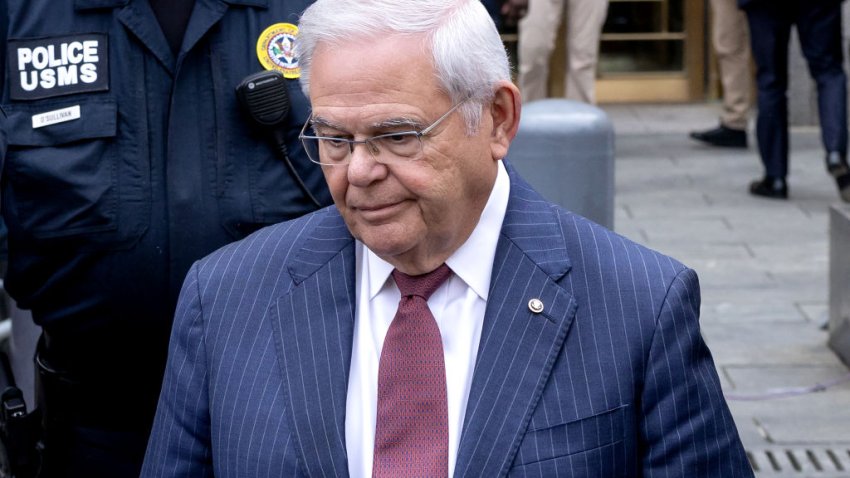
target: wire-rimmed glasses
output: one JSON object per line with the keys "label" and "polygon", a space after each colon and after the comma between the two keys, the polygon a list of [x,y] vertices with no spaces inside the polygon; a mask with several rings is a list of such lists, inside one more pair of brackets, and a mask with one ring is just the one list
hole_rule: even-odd
{"label": "wire-rimmed glasses", "polygon": [[348,165],[356,145],[363,144],[367,150],[377,162],[385,163],[413,161],[423,158],[422,139],[430,133],[444,120],[470,98],[467,98],[453,105],[449,110],[430,125],[420,131],[403,131],[377,135],[361,140],[356,140],[348,138],[343,135],[324,135],[316,134],[316,125],[312,118],[305,123],[299,136],[309,159],[313,162],[321,165],[334,166]]}

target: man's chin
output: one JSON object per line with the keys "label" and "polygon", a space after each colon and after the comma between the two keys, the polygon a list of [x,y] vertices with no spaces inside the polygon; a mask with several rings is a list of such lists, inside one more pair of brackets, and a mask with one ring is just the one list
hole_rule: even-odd
{"label": "man's chin", "polygon": [[415,237],[400,232],[397,224],[388,224],[383,227],[382,226],[370,227],[367,232],[354,233],[354,237],[364,244],[369,250],[388,262],[394,263],[393,259],[404,255],[415,248],[417,242]]}
{"label": "man's chin", "polygon": [[411,245],[394,240],[391,238],[383,237],[385,238],[367,238],[367,240],[361,240],[368,249],[383,259],[389,262],[393,262],[391,259],[401,256],[411,249]]}

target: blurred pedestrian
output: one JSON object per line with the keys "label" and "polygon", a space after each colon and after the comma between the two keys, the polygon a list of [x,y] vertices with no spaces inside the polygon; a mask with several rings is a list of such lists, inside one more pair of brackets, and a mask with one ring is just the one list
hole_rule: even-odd
{"label": "blurred pedestrian", "polygon": [[[2,210],[9,229],[8,291],[43,328],[38,355],[38,403],[44,417],[45,437],[42,477],[138,477],[160,389],[172,320],[182,280],[194,260],[263,226],[302,215],[331,201],[319,167],[308,160],[297,135],[308,114],[308,104],[296,82],[300,71],[292,47],[298,40],[298,16],[311,1],[225,0],[1,0],[0,5],[9,17],[3,51],[10,52],[2,95],[3,129],[10,143],[3,167]],[[235,88],[246,75],[273,69],[281,72],[275,81],[289,98],[274,97],[271,112],[291,110],[272,141],[239,112]]]}
{"label": "blurred pedestrian", "polygon": [[[499,17],[504,24],[509,27],[517,27],[519,21],[528,13],[528,8],[529,0],[484,0],[486,5],[494,3],[499,3],[501,4],[498,10]],[[499,26],[500,24],[497,20],[496,24]],[[492,7],[488,6],[488,10]]]}
{"label": "blurred pedestrian", "polygon": [[510,27],[516,27],[518,20],[527,12],[528,0],[481,0],[500,32],[503,26]]}
{"label": "blurred pedestrian", "polygon": [[752,52],[757,66],[758,112],[756,128],[760,155],[765,168],[764,178],[750,183],[750,194],[775,199],[786,199],[790,191],[787,182],[789,145],[787,94],[788,82],[788,46],[792,26],[796,26],[802,51],[817,87],[817,98],[822,140],[826,153],[826,168],[836,181],[840,195],[844,201],[850,202],[850,171],[846,158],[848,137],[847,126],[847,81],[843,66],[841,6],[842,0],[738,0],[738,4],[746,13],[750,29]]}
{"label": "blurred pedestrian", "polygon": [[[530,101],[547,97],[550,56],[554,48],[558,29],[562,21],[566,18],[566,63],[567,67],[565,85],[566,98],[593,104],[595,100],[595,79],[599,50],[601,32],[607,15],[608,0],[528,0],[528,11],[519,23],[518,59],[519,63],[518,82],[524,101]],[[522,8],[516,8],[511,0],[506,0],[504,10],[523,12]]]}
{"label": "blurred pedestrian", "polygon": [[737,0],[711,0],[710,4],[712,13],[712,45],[717,57],[722,89],[722,104],[723,110],[718,127],[705,130],[691,132],[690,137],[713,146],[741,148],[747,148],[747,129],[749,112],[752,105],[751,93],[752,83],[750,44],[746,15],[737,7]]}

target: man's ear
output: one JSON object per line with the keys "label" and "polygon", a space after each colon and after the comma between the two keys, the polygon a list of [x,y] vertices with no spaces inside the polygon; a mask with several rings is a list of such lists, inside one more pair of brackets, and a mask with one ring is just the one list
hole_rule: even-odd
{"label": "man's ear", "polygon": [[521,96],[517,87],[509,81],[503,81],[497,84],[494,96],[489,111],[492,120],[491,143],[491,151],[494,159],[503,159],[507,154],[510,144],[516,135],[519,125],[521,110]]}

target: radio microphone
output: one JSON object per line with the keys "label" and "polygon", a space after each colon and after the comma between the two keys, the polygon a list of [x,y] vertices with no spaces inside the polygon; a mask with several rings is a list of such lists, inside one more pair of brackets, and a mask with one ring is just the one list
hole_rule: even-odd
{"label": "radio microphone", "polygon": [[274,144],[282,157],[289,171],[299,187],[312,203],[321,208],[321,204],[310,191],[296,170],[289,158],[286,143],[286,134],[284,129],[290,109],[289,95],[286,86],[286,81],[281,73],[273,69],[252,74],[244,78],[236,89],[237,97],[244,110],[252,121],[272,133]]}

